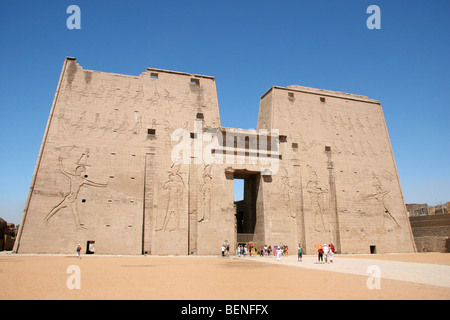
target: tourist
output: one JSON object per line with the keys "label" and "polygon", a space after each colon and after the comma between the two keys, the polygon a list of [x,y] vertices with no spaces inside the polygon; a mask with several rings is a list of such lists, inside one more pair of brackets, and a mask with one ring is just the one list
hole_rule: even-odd
{"label": "tourist", "polygon": [[81,246],[79,243],[76,250],[77,253],[76,254],[77,258],[80,258],[81,260]]}
{"label": "tourist", "polygon": [[332,263],[333,263],[333,257],[335,249],[333,244],[330,244],[329,248],[329,252],[328,254],[329,258],[329,262]]}
{"label": "tourist", "polygon": [[326,264],[330,263],[328,261],[329,246],[328,248],[327,244],[324,244],[323,247],[323,257]]}
{"label": "tourist", "polygon": [[274,251],[278,251],[277,252],[277,261],[281,261],[282,249],[281,250],[280,246],[278,246],[278,250],[275,250],[275,246],[274,249]]}
{"label": "tourist", "polygon": [[222,245],[221,249],[222,253],[222,257],[225,257],[225,248],[226,250],[225,245]]}
{"label": "tourist", "polygon": [[318,250],[318,262],[321,263],[321,260],[323,264],[323,250],[324,249],[320,248]]}
{"label": "tourist", "polygon": [[300,261],[301,263],[302,259],[302,248],[299,243],[298,248],[298,261]]}

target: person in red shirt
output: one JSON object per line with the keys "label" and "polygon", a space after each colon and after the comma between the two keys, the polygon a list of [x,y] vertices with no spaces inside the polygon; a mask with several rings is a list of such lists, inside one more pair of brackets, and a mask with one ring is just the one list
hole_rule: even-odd
{"label": "person in red shirt", "polygon": [[321,248],[319,249],[318,250],[318,262],[321,263],[321,260],[323,264],[323,249]]}

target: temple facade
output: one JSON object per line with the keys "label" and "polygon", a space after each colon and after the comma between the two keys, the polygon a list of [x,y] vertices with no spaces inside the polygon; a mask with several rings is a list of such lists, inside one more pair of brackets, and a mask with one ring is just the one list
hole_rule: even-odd
{"label": "temple facade", "polygon": [[[73,58],[67,57],[64,62],[36,165],[14,250],[19,253],[73,253],[79,243],[89,252],[103,254],[202,255],[219,254],[221,245],[227,243],[232,249],[242,240],[259,248],[265,245],[287,245],[293,253],[299,243],[307,254],[314,254],[316,244],[332,243],[338,253],[362,253],[415,252],[414,241],[404,202],[389,136],[380,102],[364,96],[298,86],[273,87],[261,96],[257,130],[251,130],[221,127],[215,77],[149,68],[138,76],[125,75],[86,70]],[[234,179],[244,179],[244,200],[237,207],[234,202]]]}

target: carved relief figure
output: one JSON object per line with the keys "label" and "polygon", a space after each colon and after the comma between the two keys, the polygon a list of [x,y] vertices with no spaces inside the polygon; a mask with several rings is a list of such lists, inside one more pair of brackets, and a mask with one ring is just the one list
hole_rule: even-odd
{"label": "carved relief figure", "polygon": [[328,189],[323,189],[319,184],[318,178],[316,173],[309,164],[308,167],[310,179],[307,183],[306,188],[310,195],[314,210],[314,228],[317,232],[326,231],[330,231],[325,227],[324,216],[325,212],[324,205],[324,194],[328,194]]}
{"label": "carved relief figure", "polygon": [[131,135],[130,138],[132,138],[134,134],[135,135],[139,134],[140,130],[141,130],[143,125],[142,124],[142,116],[139,116],[136,121],[133,127],[130,131],[131,131]]}
{"label": "carved relief figure", "polygon": [[85,150],[79,158],[77,162],[76,163],[77,165],[85,167],[89,166],[90,149],[88,148],[85,149]]}
{"label": "carved relief figure", "polygon": [[128,102],[130,94],[130,89],[131,85],[129,84],[127,84],[123,90],[119,95],[119,98],[117,104],[116,102],[116,106],[118,106],[126,104]]}
{"label": "carved relief figure", "polygon": [[85,118],[86,112],[87,111],[83,111],[80,116],[78,120],[73,126],[75,127],[73,133],[74,134],[78,131],[76,130],[80,130],[82,131],[84,127],[84,125],[86,121],[86,116]]}
{"label": "carved relief figure", "polygon": [[282,194],[283,194],[286,201],[284,203],[285,210],[287,211],[289,217],[295,218],[296,216],[295,208],[294,207],[295,203],[295,198],[293,186],[291,185],[289,176],[288,172],[286,168],[284,168],[284,173],[282,177]]}
{"label": "carved relief figure", "polygon": [[202,184],[200,185],[199,190],[202,195],[203,204],[203,208],[199,216],[199,222],[204,221],[209,221],[210,217],[211,209],[211,194],[212,182],[211,169],[211,165],[207,165],[204,169],[203,180]]}
{"label": "carved relief figure", "polygon": [[107,133],[111,132],[112,129],[115,125],[115,123],[113,119],[109,119],[106,124],[100,127],[101,130],[103,130],[103,132],[100,137],[104,137]]}
{"label": "carved relief figure", "polygon": [[179,226],[179,221],[180,203],[183,199],[184,183],[183,179],[179,173],[179,164],[178,166],[174,164],[168,176],[168,181],[164,182],[163,189],[168,191],[168,198],[166,211],[162,227],[155,231],[171,231],[178,230]]}
{"label": "carved relief figure", "polygon": [[83,186],[102,187],[106,187],[106,184],[94,182],[87,179],[86,174],[86,165],[89,153],[89,149],[86,149],[86,151],[79,159],[73,172],[67,171],[63,166],[63,157],[59,156],[59,164],[60,172],[68,178],[69,178],[69,183],[70,189],[69,193],[65,195],[64,199],[48,213],[44,219],[45,222],[47,222],[57,213],[61,210],[66,208],[70,208],[74,218],[76,225],[77,229],[86,229],[80,221],[77,205],[78,201],[78,195],[80,191]]}
{"label": "carved relief figure", "polygon": [[97,132],[100,127],[100,114],[98,113],[96,113],[94,122],[92,123],[93,124],[87,127],[91,130],[89,130],[89,134],[90,134],[94,131],[95,132]]}
{"label": "carved relief figure", "polygon": [[128,116],[125,114],[124,113],[123,119],[120,125],[113,130],[115,132],[119,135],[126,132],[128,128],[129,124],[128,120]]}
{"label": "carved relief figure", "polygon": [[382,230],[385,230],[386,222],[391,221],[397,228],[401,228],[400,224],[397,221],[393,216],[388,208],[384,199],[389,192],[388,190],[383,190],[380,180],[374,172],[372,172],[373,184],[375,191],[374,193],[363,196],[363,200],[369,200],[373,199],[378,202],[378,206],[382,212],[381,225]]}
{"label": "carved relief figure", "polygon": [[134,105],[141,105],[144,97],[144,90],[142,85],[139,85],[133,98],[134,100]]}

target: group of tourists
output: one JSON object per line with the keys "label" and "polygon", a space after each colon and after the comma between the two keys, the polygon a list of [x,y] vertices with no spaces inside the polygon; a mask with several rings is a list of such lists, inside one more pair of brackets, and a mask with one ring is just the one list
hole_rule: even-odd
{"label": "group of tourists", "polygon": [[258,254],[257,249],[252,245],[242,244],[237,245],[236,254],[239,256],[237,257],[255,256]]}
{"label": "group of tourists", "polygon": [[230,250],[229,244],[223,244],[221,248],[222,253],[222,257],[228,257],[229,255],[229,248]]}
{"label": "group of tourists", "polygon": [[[253,256],[257,256],[258,254],[262,257],[268,257],[272,254],[276,257],[287,256],[289,253],[289,249],[287,245],[277,246],[278,245],[270,246],[266,245],[260,248],[259,253],[253,245],[242,244],[238,244],[236,248],[236,255],[239,257]],[[228,257],[230,248],[228,244],[223,244],[221,248],[222,257]]]}
{"label": "group of tourists", "polygon": [[333,263],[333,256],[335,252],[335,248],[333,244],[331,244],[328,246],[327,244],[323,244],[322,248],[319,247],[318,250],[318,263],[324,263],[326,264]]}
{"label": "group of tourists", "polygon": [[270,244],[269,246],[265,245],[263,246],[265,247],[261,247],[260,252],[259,251],[260,256],[268,257],[272,254],[274,255],[272,256],[277,256],[279,254],[282,256],[287,256],[289,253],[289,249],[287,245],[283,245],[279,246],[275,245],[272,247]]}
{"label": "group of tourists", "polygon": [[[287,245],[276,246],[278,245],[270,246],[265,245],[260,248],[259,255],[261,257],[268,257],[272,254],[280,261],[282,256],[287,256],[289,253],[289,249]],[[335,252],[335,248],[333,244],[324,244],[316,246],[318,249],[318,263],[326,264],[333,263],[333,256]],[[245,244],[239,244],[236,249],[236,255],[239,257],[254,256],[258,256],[258,251],[254,246]],[[222,244],[222,257],[228,257],[230,248],[228,244]],[[299,243],[297,248],[298,256],[298,261],[301,262],[303,255],[303,249]]]}

